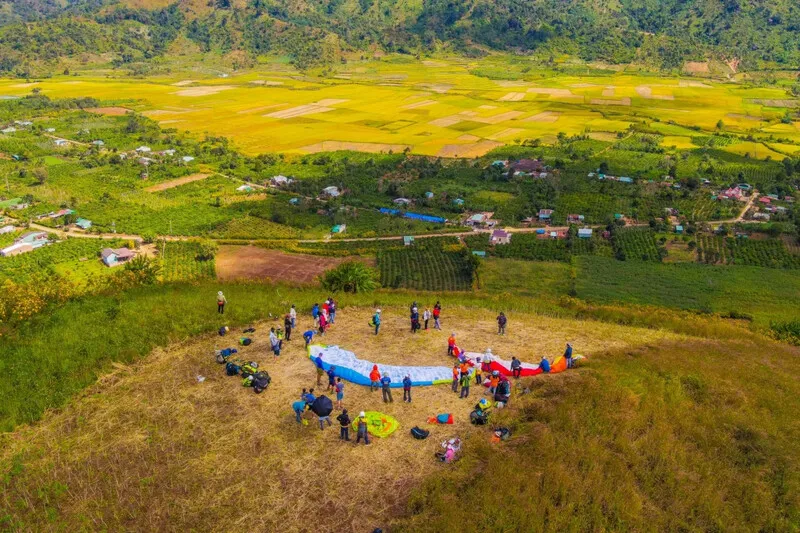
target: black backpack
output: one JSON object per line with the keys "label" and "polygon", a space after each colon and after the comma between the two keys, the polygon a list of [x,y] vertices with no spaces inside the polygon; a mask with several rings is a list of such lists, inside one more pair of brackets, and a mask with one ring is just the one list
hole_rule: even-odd
{"label": "black backpack", "polygon": [[430,431],[414,426],[410,431],[411,435],[418,440],[422,440],[426,439],[429,435]]}
{"label": "black backpack", "polygon": [[254,377],[253,384],[254,392],[258,394],[262,392],[267,389],[271,382],[270,376],[265,372],[257,372]]}
{"label": "black backpack", "polygon": [[484,425],[488,423],[488,415],[485,411],[473,410],[470,414],[470,422],[474,425]]}
{"label": "black backpack", "polygon": [[225,369],[228,376],[234,376],[238,375],[241,369],[242,368],[238,365],[232,362],[228,362],[226,365]]}

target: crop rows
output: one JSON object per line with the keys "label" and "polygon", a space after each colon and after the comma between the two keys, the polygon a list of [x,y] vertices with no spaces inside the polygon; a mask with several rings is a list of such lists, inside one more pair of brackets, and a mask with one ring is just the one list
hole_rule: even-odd
{"label": "crop rows", "polygon": [[614,234],[612,240],[617,258],[628,260],[636,260],[660,262],[661,258],[660,251],[656,243],[653,233],[647,228],[620,228]]}
{"label": "crop rows", "polygon": [[6,258],[0,258],[0,279],[11,279],[17,281],[23,281],[33,274],[51,272],[53,265],[74,261],[84,258],[91,260],[97,260],[101,248],[108,246],[112,247],[120,244],[113,241],[106,241],[100,242],[94,239],[73,238],[42,247],[26,253]]}
{"label": "crop rows", "polygon": [[216,277],[214,260],[198,260],[199,244],[190,242],[167,242],[165,248],[159,247],[159,251],[164,251],[161,258],[162,274],[164,281],[189,281],[205,279],[212,279]]}
{"label": "crop rows", "polygon": [[377,261],[380,271],[381,283],[384,287],[439,291],[461,291],[470,290],[473,282],[474,270],[473,260],[466,251],[445,251],[439,246],[420,246],[416,244],[402,249],[390,249],[379,251]]}
{"label": "crop rows", "polygon": [[725,237],[713,236],[701,234],[697,236],[697,243],[698,261],[707,264],[715,264],[719,263],[728,264],[731,262],[732,258],[730,251],[725,242]]}
{"label": "crop rows", "polygon": [[287,239],[296,238],[299,232],[293,228],[258,217],[250,216],[237,218],[223,224],[214,230],[212,234],[221,238],[236,239]]}
{"label": "crop rows", "polygon": [[782,241],[778,239],[757,240],[747,239],[728,239],[727,243],[735,264],[776,268],[796,269],[800,268],[800,257],[791,254]]}

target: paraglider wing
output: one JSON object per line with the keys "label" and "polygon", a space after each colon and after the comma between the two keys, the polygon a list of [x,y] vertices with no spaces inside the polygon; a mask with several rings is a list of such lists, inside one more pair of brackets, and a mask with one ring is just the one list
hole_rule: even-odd
{"label": "paraglider wing", "polygon": [[331,400],[326,396],[323,395],[315,399],[316,400],[310,405],[310,410],[320,417],[328,416],[333,410],[333,404]]}

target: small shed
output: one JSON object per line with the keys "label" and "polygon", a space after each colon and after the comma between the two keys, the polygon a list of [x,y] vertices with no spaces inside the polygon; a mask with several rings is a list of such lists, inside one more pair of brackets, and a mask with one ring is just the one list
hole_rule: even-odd
{"label": "small shed", "polygon": [[236,190],[240,192],[250,192],[253,190],[251,186],[246,184],[244,185],[238,186]]}
{"label": "small shed", "polygon": [[136,152],[143,153],[148,153],[152,151],[150,147],[146,146],[143,145],[135,149]]}
{"label": "small shed", "polygon": [[401,198],[395,198],[393,201],[394,204],[399,205],[404,205],[406,206],[411,204],[411,200],[407,198],[399,197]]}
{"label": "small shed", "polygon": [[486,257],[486,253],[485,251],[481,251],[473,250],[472,253],[472,255],[479,257]]}
{"label": "small shed", "polygon": [[341,194],[337,186],[328,186],[322,190],[322,196],[328,197],[331,198],[335,198],[339,196]]}
{"label": "small shed", "polygon": [[63,139],[55,139],[54,142],[55,146],[59,147],[66,146],[69,144],[67,140]]}
{"label": "small shed", "polygon": [[288,202],[292,205],[299,205],[300,203],[300,199],[298,198],[291,198]]}
{"label": "small shed", "polygon": [[75,225],[80,228],[84,230],[88,230],[92,227],[92,223],[90,220],[83,218],[79,218],[75,221]]}
{"label": "small shed", "polygon": [[404,246],[411,246],[414,242],[414,237],[412,236],[404,236],[403,239]]}
{"label": "small shed", "polygon": [[426,191],[425,195],[424,195],[426,199],[430,199],[434,198],[434,193],[429,191],[427,193]]}
{"label": "small shed", "polygon": [[540,221],[548,221],[552,218],[553,210],[551,209],[540,209],[538,213],[538,217]]}
{"label": "small shed", "polygon": [[620,182],[625,183],[633,183],[634,181],[632,178],[628,177],[621,177],[617,180]]}
{"label": "small shed", "polygon": [[194,160],[195,158],[191,156],[184,156],[181,158],[184,163],[188,163]]}
{"label": "small shed", "polygon": [[337,234],[342,233],[344,233],[346,229],[346,224],[337,224],[339,225],[334,225],[331,230],[331,233]]}
{"label": "small shed", "polygon": [[592,228],[579,228],[577,234],[579,238],[591,238],[593,233],[593,232]]}
{"label": "small shed", "polygon": [[104,146],[104,144],[105,144],[103,140],[95,140],[90,143],[96,146]]}
{"label": "small shed", "polygon": [[676,234],[683,234],[684,230],[684,227],[681,225],[676,225],[674,229]]}

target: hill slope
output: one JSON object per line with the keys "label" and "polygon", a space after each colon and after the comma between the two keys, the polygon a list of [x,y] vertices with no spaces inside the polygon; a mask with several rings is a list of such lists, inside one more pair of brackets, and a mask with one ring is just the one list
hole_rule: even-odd
{"label": "hill slope", "polygon": [[687,60],[721,59],[746,68],[774,65],[789,67],[800,65],[800,8],[796,2],[782,0],[766,4],[752,0],[711,0],[679,1],[624,0],[618,3],[602,4],[587,0],[556,1],[486,0],[330,0],[323,2],[285,0],[215,1],[182,0],[168,5],[163,0],[126,0],[119,2],[84,0],[70,3],[65,6],[46,0],[13,0],[0,9],[0,57],[0,71],[15,72],[31,62],[78,54],[112,53],[120,64],[164,54],[167,45],[184,35],[209,52],[290,53],[300,66],[334,59],[339,50],[366,50],[374,46],[388,50],[414,53],[442,46],[467,53],[481,54],[488,50],[512,50],[537,53],[542,59],[563,54],[614,63],[638,62],[661,68],[676,68]]}

